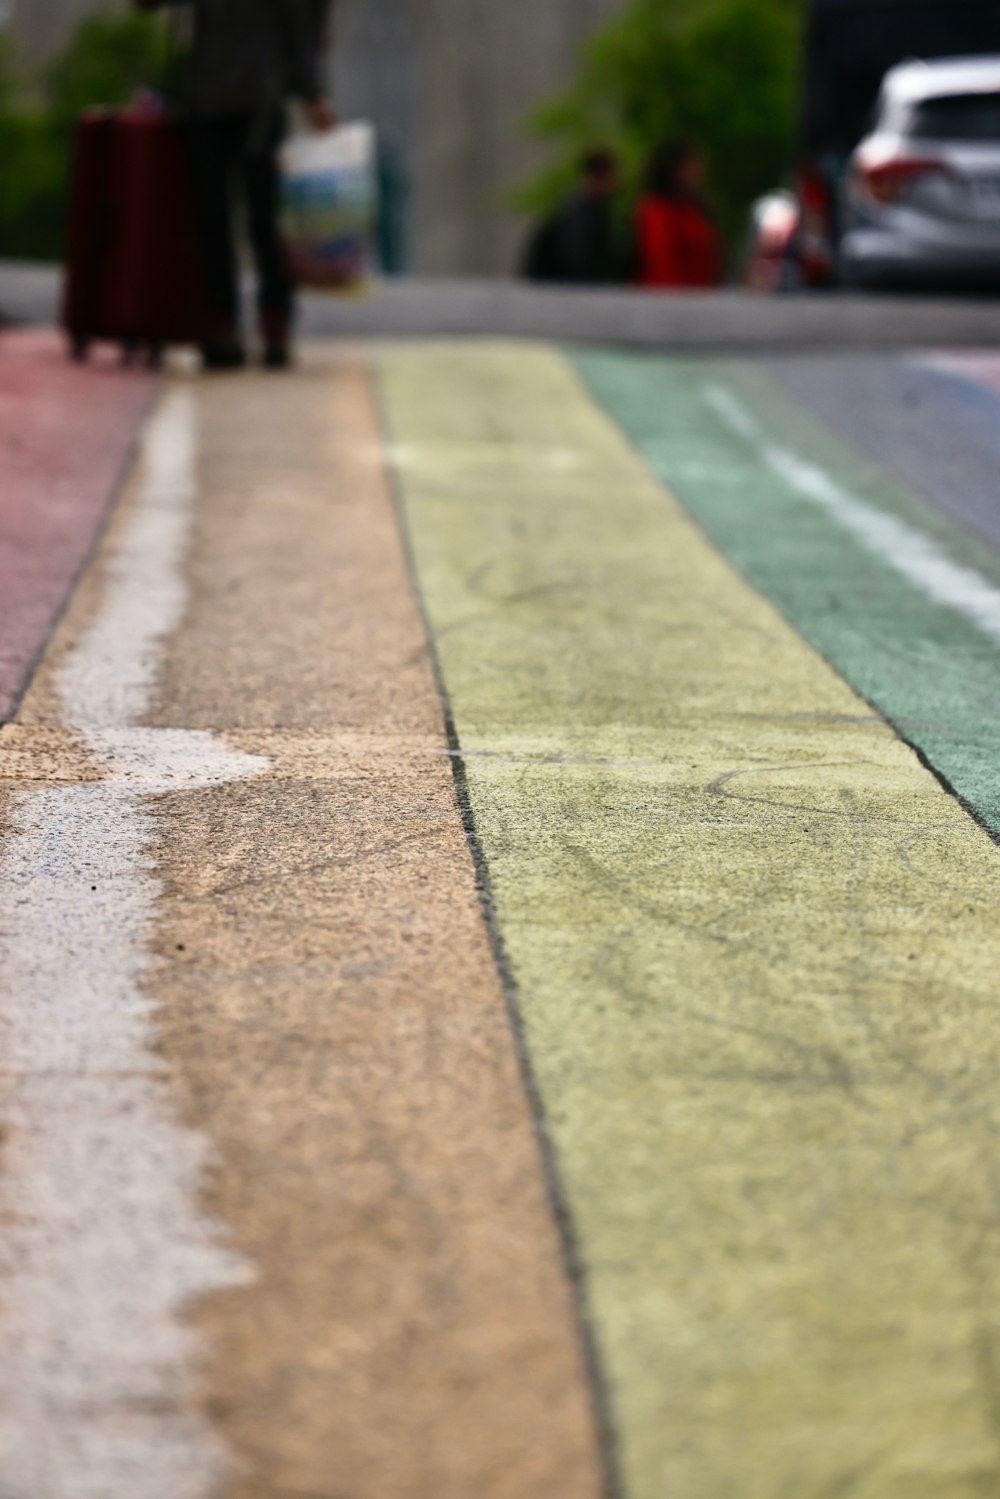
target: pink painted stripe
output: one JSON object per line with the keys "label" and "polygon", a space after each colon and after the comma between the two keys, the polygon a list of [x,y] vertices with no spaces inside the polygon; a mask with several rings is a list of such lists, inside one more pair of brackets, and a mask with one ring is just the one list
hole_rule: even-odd
{"label": "pink painted stripe", "polygon": [[32,330],[0,333],[0,724],[8,719],[69,592],[90,551],[152,391],[154,381],[148,373],[123,370],[103,360],[88,366],[72,365],[58,336],[51,331]]}
{"label": "pink painted stripe", "polygon": [[1000,396],[1000,353],[992,350],[959,350],[922,355],[919,362],[925,367],[964,377]]}

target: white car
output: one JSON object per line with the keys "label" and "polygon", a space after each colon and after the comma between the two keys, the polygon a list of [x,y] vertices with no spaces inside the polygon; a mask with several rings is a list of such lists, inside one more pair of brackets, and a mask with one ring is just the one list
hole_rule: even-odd
{"label": "white car", "polygon": [[904,63],[887,73],[876,108],[874,127],[853,153],[842,187],[839,248],[841,279],[853,286],[895,286],[1000,287],[1000,56]]}

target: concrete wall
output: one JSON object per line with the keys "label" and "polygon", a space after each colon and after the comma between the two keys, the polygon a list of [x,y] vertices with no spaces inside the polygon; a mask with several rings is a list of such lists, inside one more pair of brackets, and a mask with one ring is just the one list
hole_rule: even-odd
{"label": "concrete wall", "polygon": [[622,0],[339,0],[333,70],[335,97],[342,114],[373,117],[386,139],[405,164],[411,187],[411,267],[421,274],[505,274],[514,267],[525,228],[506,203],[510,191],[540,164],[544,154],[524,128],[529,111],[572,77],[583,38],[617,9]]}
{"label": "concrete wall", "polygon": [[72,27],[86,16],[97,12],[123,10],[126,0],[7,0],[7,8],[20,54],[28,63],[35,63],[47,57],[63,43]]}
{"label": "concrete wall", "polygon": [[[506,202],[511,190],[533,172],[545,157],[524,126],[530,110],[571,78],[582,41],[620,6],[624,0],[334,0],[335,44],[331,66],[335,99],[342,116],[374,118],[408,181],[409,266],[421,274],[505,274],[514,268],[525,228]],[[5,0],[12,8],[14,31],[25,58],[35,62],[59,46],[74,23],[94,11],[124,9],[128,0]]]}

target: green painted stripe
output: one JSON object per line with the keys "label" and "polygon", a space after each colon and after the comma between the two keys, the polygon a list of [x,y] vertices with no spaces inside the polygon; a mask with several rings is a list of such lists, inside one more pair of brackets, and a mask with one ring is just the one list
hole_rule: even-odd
{"label": "green painted stripe", "polygon": [[[610,1388],[626,1490],[635,1499],[978,1499],[1000,1486],[994,1372],[1000,1365],[1000,1222],[994,1202],[1000,1044],[995,997],[1000,863],[990,842],[892,732],[703,537],[556,354],[531,348],[424,346],[380,355],[384,395],[416,568],[465,760],[467,791],[524,1023],[526,1041],[582,1258],[590,1316]],[[735,467],[722,441],[713,462]]]}
{"label": "green painted stripe", "polygon": [[714,386],[723,387],[782,448],[827,473],[840,488],[911,526],[959,566],[972,568],[1000,589],[1000,560],[989,550],[792,403],[758,371],[732,364],[582,352],[575,362],[592,392],[616,419],[710,537],[797,629],[918,748],[986,823],[1000,833],[1000,645],[951,608],[938,603],[863,546],[832,517],[797,493],[719,415],[706,397]]}

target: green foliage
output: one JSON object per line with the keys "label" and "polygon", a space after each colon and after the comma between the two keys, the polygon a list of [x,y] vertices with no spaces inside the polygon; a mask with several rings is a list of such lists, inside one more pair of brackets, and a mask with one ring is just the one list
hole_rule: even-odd
{"label": "green foliage", "polygon": [[0,225],[0,257],[59,258],[64,248],[65,204],[74,122],[85,109],[96,104],[116,105],[126,102],[138,87],[160,83],[167,54],[162,25],[144,16],[95,16],[82,22],[63,51],[36,79],[18,75],[8,37],[0,37]]}
{"label": "green foliage", "polygon": [[575,178],[580,151],[597,142],[613,145],[621,152],[632,191],[640,184],[644,165],[653,147],[674,136],[691,137],[710,157],[712,197],[727,235],[734,241],[744,228],[747,209],[753,198],[778,183],[792,161],[803,0],[632,0],[622,16],[601,30],[587,47],[578,76],[567,91],[544,106],[533,119],[533,131],[554,144],[553,164],[519,195],[520,206],[535,213],[548,209]]}
{"label": "green foliage", "polygon": [[18,89],[17,75],[14,64],[13,45],[9,34],[0,32],[0,118],[11,112],[16,104]]}
{"label": "green foliage", "polygon": [[45,118],[34,113],[0,112],[0,159],[5,163],[0,178],[0,257],[49,259],[59,257],[63,239],[66,162],[66,146],[62,137]]}
{"label": "green foliage", "polygon": [[166,33],[161,23],[137,14],[111,17],[98,15],[81,22],[65,49],[44,72],[43,87],[51,118],[61,123],[73,122],[87,108],[96,105],[118,106],[126,102],[139,87],[160,87],[165,72],[167,57]]}

